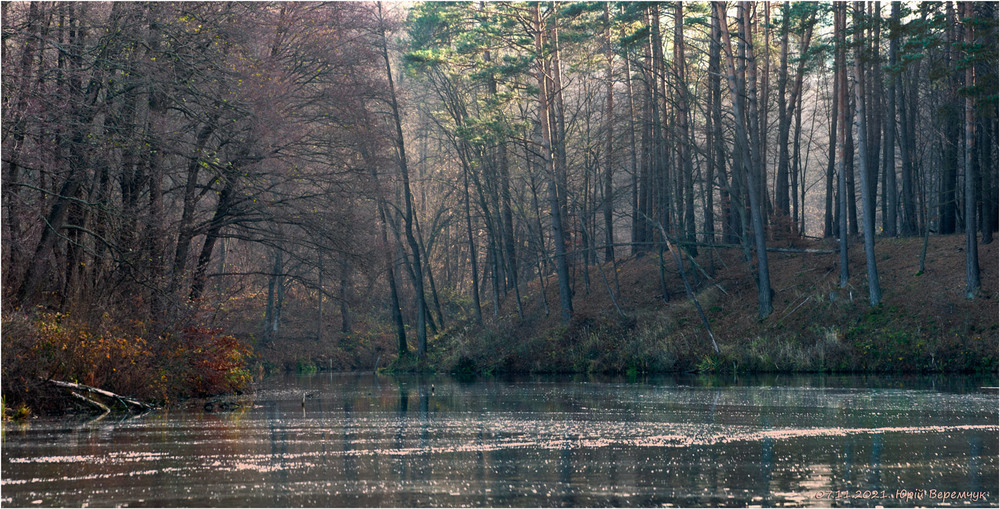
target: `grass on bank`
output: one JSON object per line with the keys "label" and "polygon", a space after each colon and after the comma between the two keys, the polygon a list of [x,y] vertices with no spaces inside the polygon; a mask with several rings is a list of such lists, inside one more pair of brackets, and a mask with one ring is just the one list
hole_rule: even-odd
{"label": "grass on bank", "polygon": [[[851,246],[849,285],[839,287],[839,258],[831,241],[797,239],[771,242],[776,247],[829,252],[817,253],[769,253],[775,311],[765,320],[757,320],[756,284],[739,249],[700,249],[695,261],[711,278],[687,266],[699,301],[719,342],[720,352],[715,354],[669,254],[661,267],[658,253],[620,258],[603,266],[607,286],[597,266],[589,266],[589,288],[579,259],[573,270],[574,318],[568,326],[559,322],[557,285],[554,280],[546,281],[547,316],[537,280],[521,283],[523,319],[519,316],[510,291],[493,317],[491,302],[483,301],[484,324],[471,321],[471,304],[449,294],[442,295],[448,326],[429,337],[427,358],[423,365],[412,355],[396,360],[393,325],[370,317],[357,320],[352,334],[327,333],[322,341],[307,333],[293,333],[257,349],[262,362],[274,369],[305,372],[315,369],[406,372],[424,370],[462,374],[528,373],[807,372],[916,373],[921,372],[995,372],[998,360],[997,243],[979,246],[983,286],[980,296],[969,302],[964,295],[964,236],[931,236],[927,249],[925,270],[918,271],[923,238],[878,239],[876,249],[884,298],[881,306],[869,308],[862,244]],[[619,316],[607,292],[610,285],[626,317]],[[336,329],[339,318],[331,313],[327,330]],[[299,328],[307,332],[316,328],[308,319]],[[309,309],[287,315],[311,317]],[[408,329],[411,352],[415,349],[413,331]],[[407,323],[412,323],[412,309],[407,310]],[[297,330],[289,319],[288,331]]]}
{"label": "grass on bank", "polygon": [[[881,306],[869,307],[862,245],[851,247],[851,276],[848,286],[840,288],[837,253],[770,253],[774,312],[764,320],[757,319],[756,287],[739,250],[709,252],[703,248],[695,261],[714,277],[699,277],[697,297],[719,342],[720,352],[715,354],[695,308],[685,293],[675,265],[667,259],[661,284],[659,258],[654,255],[624,259],[604,267],[606,274],[618,269],[619,302],[628,316],[619,317],[595,266],[590,268],[590,289],[586,289],[581,268],[575,277],[574,320],[567,326],[558,323],[556,284],[547,285],[550,314],[546,317],[536,283],[522,292],[526,318],[519,320],[510,295],[498,315],[481,326],[466,323],[438,336],[430,343],[427,367],[459,373],[535,372],[554,373],[760,372],[856,372],[879,373],[958,372],[996,372],[998,363],[997,243],[979,247],[983,289],[974,301],[965,299],[963,236],[931,237],[924,273],[917,273],[922,239],[880,239],[876,249],[884,298]],[[825,241],[796,241],[792,248],[822,250],[832,249]],[[395,367],[402,371],[415,369],[412,362]]]}

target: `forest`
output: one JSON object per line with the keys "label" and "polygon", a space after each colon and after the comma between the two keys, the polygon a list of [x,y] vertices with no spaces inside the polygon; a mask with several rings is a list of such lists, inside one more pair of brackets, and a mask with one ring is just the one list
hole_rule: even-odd
{"label": "forest", "polygon": [[989,371],[997,368],[998,95],[997,4],[993,2],[217,2],[19,2],[2,3],[2,233],[3,395],[6,402],[37,401],[53,380],[83,384],[159,402],[249,389],[260,373],[276,369],[434,370],[478,374],[506,371]]}

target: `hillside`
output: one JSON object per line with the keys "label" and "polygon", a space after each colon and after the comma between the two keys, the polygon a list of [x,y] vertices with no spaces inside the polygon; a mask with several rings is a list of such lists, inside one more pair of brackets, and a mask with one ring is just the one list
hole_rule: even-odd
{"label": "hillside", "polygon": [[[590,268],[588,291],[582,269],[574,272],[574,319],[568,328],[559,323],[555,279],[546,282],[549,315],[539,297],[537,278],[522,289],[523,319],[519,319],[511,291],[494,318],[491,304],[484,301],[484,327],[468,321],[454,325],[429,341],[429,365],[434,370],[473,373],[520,372],[609,372],[728,371],[751,372],[784,371],[941,372],[996,371],[998,355],[997,243],[979,247],[983,285],[981,295],[971,302],[964,298],[964,236],[930,237],[924,273],[918,273],[923,238],[879,239],[876,250],[884,299],[881,307],[869,308],[862,244],[852,245],[850,285],[839,289],[839,256],[832,242],[803,240],[785,243],[779,249],[824,252],[769,252],[775,312],[765,320],[757,320],[756,287],[740,249],[701,249],[695,261],[712,279],[685,265],[721,350],[717,356],[669,254],[664,255],[664,281],[668,299],[662,298],[658,253],[617,259],[617,285],[612,264],[603,265],[607,286],[597,265]],[[310,341],[282,341],[259,352],[266,363],[291,369],[313,366],[326,369],[369,369],[394,362],[391,329],[387,327],[327,344]],[[617,300],[625,316],[618,314],[607,289],[621,288]],[[394,363],[393,369],[412,369],[413,362]]]}

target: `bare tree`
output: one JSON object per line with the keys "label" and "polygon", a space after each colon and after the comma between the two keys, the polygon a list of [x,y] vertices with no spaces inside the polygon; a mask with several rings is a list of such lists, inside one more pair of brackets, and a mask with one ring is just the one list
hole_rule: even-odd
{"label": "bare tree", "polygon": [[875,208],[873,204],[875,199],[874,193],[869,184],[870,160],[867,149],[868,137],[867,117],[865,108],[866,100],[864,65],[862,50],[864,37],[861,27],[864,16],[864,4],[859,1],[854,3],[855,44],[854,65],[854,86],[856,110],[855,120],[858,132],[859,164],[862,198],[863,229],[869,294],[869,302],[872,307],[877,306],[881,301],[881,290],[878,276],[874,246],[875,240]]}
{"label": "bare tree", "polygon": [[[738,73],[733,56],[724,3],[712,3],[721,28],[722,46],[727,62],[728,77],[732,98],[736,130],[735,135],[749,197],[758,266],[758,316],[762,319],[770,315],[773,309],[771,301],[772,295],[768,266],[766,240],[764,229],[762,207],[760,200],[758,176],[760,156],[758,152],[761,146],[753,141],[758,137],[753,133],[757,131],[747,126],[746,122],[745,103],[750,102],[750,110],[756,110],[755,101],[746,99],[756,94],[753,83],[756,79],[752,73],[744,80],[752,84],[748,88],[744,86],[744,81]],[[741,45],[745,47],[748,68],[753,72],[753,49],[750,43],[751,37],[749,5],[740,4]],[[751,126],[756,126],[756,117],[752,112],[749,117]]]}

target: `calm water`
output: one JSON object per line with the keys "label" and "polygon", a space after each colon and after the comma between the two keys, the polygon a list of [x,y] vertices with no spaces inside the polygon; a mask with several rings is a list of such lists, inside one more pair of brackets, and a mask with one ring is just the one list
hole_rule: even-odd
{"label": "calm water", "polygon": [[[244,407],[233,411],[169,410],[125,420],[108,418],[98,422],[35,420],[24,426],[6,425],[2,438],[2,502],[3,506],[711,506],[784,505],[831,506],[998,505],[998,394],[979,389],[997,381],[957,377],[892,379],[847,377],[665,378],[641,380],[540,377],[459,382],[447,377],[403,378],[324,374],[270,378]],[[986,499],[942,499],[953,492]],[[302,393],[310,394],[303,409]]]}

